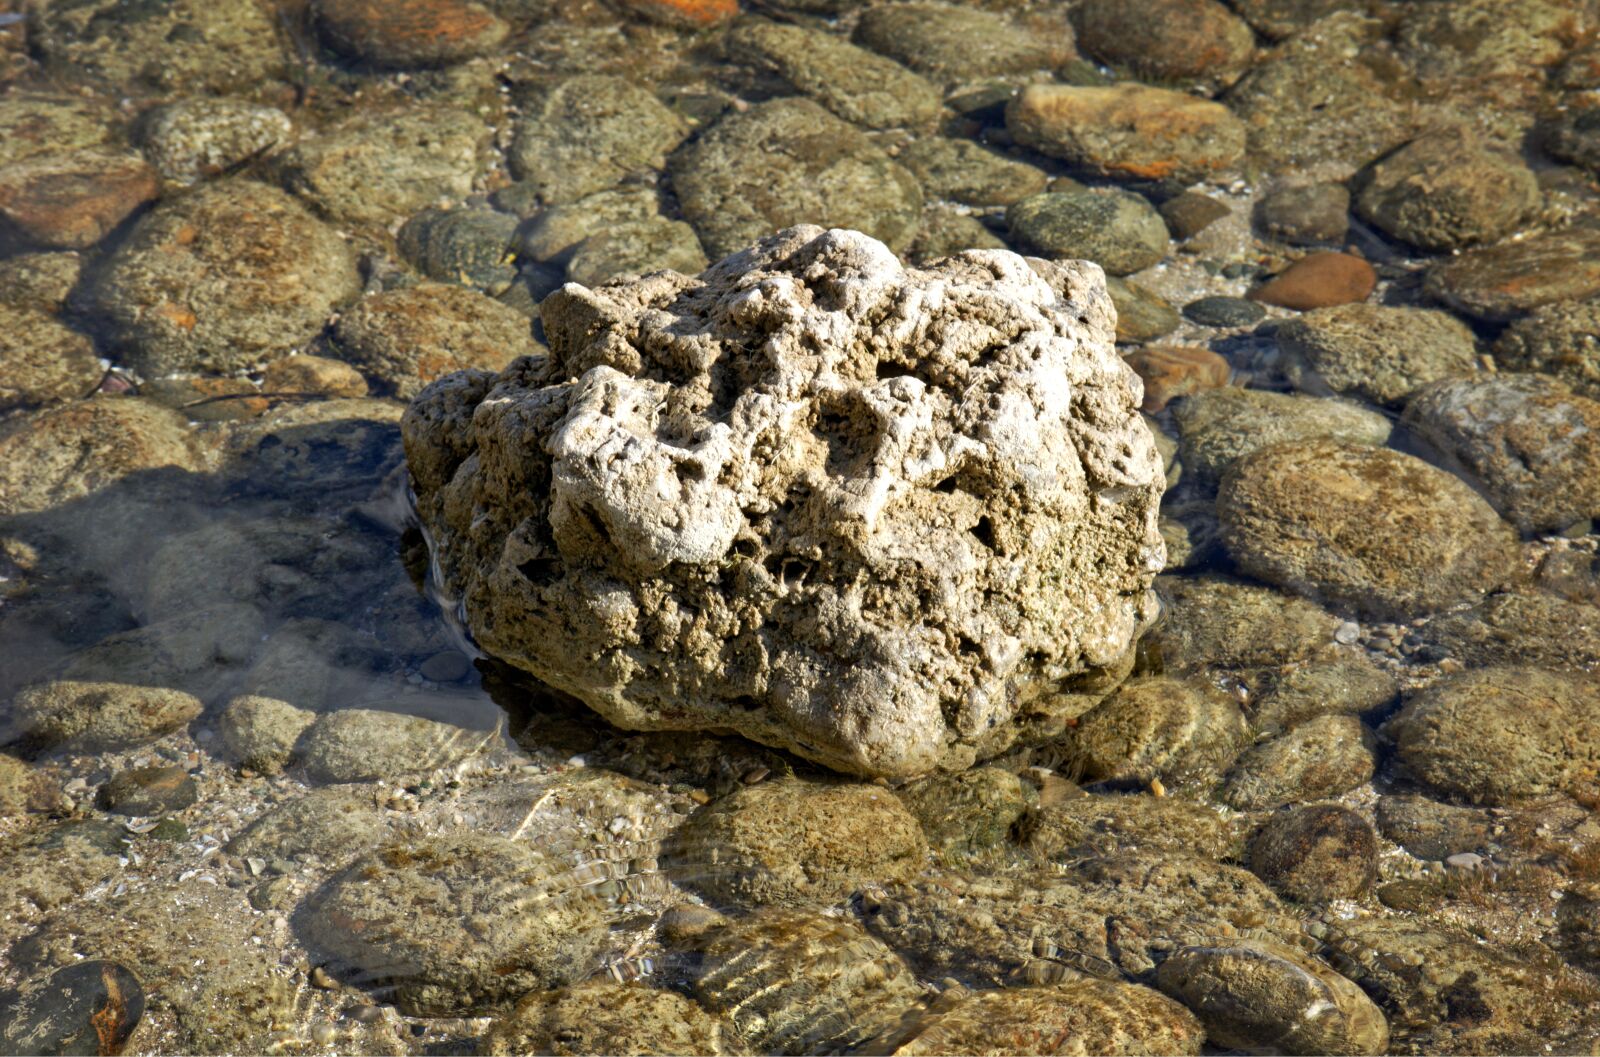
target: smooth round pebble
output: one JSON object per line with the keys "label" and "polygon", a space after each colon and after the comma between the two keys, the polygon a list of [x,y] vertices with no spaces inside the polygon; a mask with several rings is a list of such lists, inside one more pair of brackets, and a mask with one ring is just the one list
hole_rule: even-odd
{"label": "smooth round pebble", "polygon": [[1342,183],[1318,183],[1303,185],[1286,185],[1268,190],[1260,198],[1255,208],[1255,223],[1265,235],[1297,245],[1337,244],[1344,240],[1349,230],[1351,195]]}
{"label": "smooth round pebble", "polygon": [[1333,252],[1319,252],[1302,258],[1251,292],[1250,298],[1266,304],[1302,311],[1364,301],[1375,290],[1377,275],[1372,266],[1363,259],[1348,254]]}
{"label": "smooth round pebble", "polygon": [[1407,404],[1403,422],[1421,443],[1479,487],[1508,521],[1524,532],[1556,531],[1600,515],[1600,402],[1575,394],[1561,381],[1537,375],[1496,374],[1474,379],[1447,380],[1430,385],[1414,394]]}
{"label": "smooth round pebble", "polygon": [[1289,808],[1272,816],[1249,841],[1248,856],[1249,868],[1282,895],[1304,903],[1324,903],[1339,899],[1355,899],[1368,892],[1377,877],[1378,843],[1373,827],[1353,810],[1337,804],[1313,804]]}
{"label": "smooth round pebble", "polygon": [[1059,744],[1072,766],[1085,780],[1146,784],[1158,779],[1171,791],[1203,792],[1214,786],[1247,742],[1247,726],[1236,700],[1202,682],[1163,677],[1130,680],[1076,722]]}
{"label": "smooth round pebble", "polygon": [[553,86],[517,123],[508,159],[515,175],[530,186],[546,204],[566,203],[615,186],[631,173],[662,167],[666,156],[689,134],[689,126],[645,87],[619,77],[607,75],[579,75]]}
{"label": "smooth round pebble", "polygon": [[96,805],[103,810],[127,816],[150,816],[180,811],[196,803],[198,799],[198,787],[192,776],[182,766],[149,766],[123,770],[113,775],[97,792]]}
{"label": "smooth round pebble", "polygon": [[1220,484],[1217,507],[1227,549],[1242,571],[1294,592],[1379,619],[1408,619],[1458,603],[1473,601],[1513,575],[1516,534],[1475,491],[1459,479],[1416,458],[1392,450],[1329,439],[1312,439],[1273,444],[1232,463]]}
{"label": "smooth round pebble", "polygon": [[557,991],[534,992],[521,999],[509,1013],[497,1018],[479,1042],[478,1053],[491,1057],[506,1057],[534,1053],[571,1057],[600,1053],[621,1053],[641,1055],[699,1055],[718,1057],[749,1052],[730,1024],[685,996],[638,981],[622,983],[605,974]]}
{"label": "smooth round pebble", "polygon": [[1264,319],[1267,312],[1258,303],[1242,298],[1227,296],[1207,296],[1184,304],[1182,311],[1185,318],[1196,324],[1218,328],[1239,328],[1252,326]]}
{"label": "smooth round pebble", "polygon": [[0,1048],[10,1053],[67,1054],[120,1054],[141,1022],[146,1004],[146,995],[136,976],[127,968],[112,961],[90,960],[55,970],[46,977],[26,980],[18,991],[0,999]]}
{"label": "smooth round pebble", "polygon": [[277,108],[235,98],[195,96],[162,106],[145,119],[141,144],[146,157],[166,179],[187,184],[215,176],[260,155],[287,141],[293,131],[291,119]]}
{"label": "smooth round pebble", "polygon": [[1308,721],[1279,736],[1257,744],[1241,755],[1223,785],[1222,800],[1238,810],[1266,810],[1287,804],[1338,796],[1370,779],[1376,770],[1374,735],[1354,716],[1326,715]]}
{"label": "smooth round pebble", "polygon": [[925,1057],[955,1053],[981,1053],[1022,1057],[1035,1054],[1162,1055],[1169,1057],[1200,1054],[1205,1033],[1191,1011],[1156,990],[1118,980],[1083,978],[1052,986],[1012,987],[968,993],[944,1009],[943,1002],[917,1020],[908,1037],[890,1052],[898,1057]]}
{"label": "smooth round pebble", "polygon": [[782,907],[824,906],[841,901],[864,882],[907,877],[920,870],[928,848],[920,824],[893,792],[873,785],[813,782],[792,778],[777,778],[739,789],[700,809],[675,834],[664,853],[669,871],[676,880],[721,905],[745,907],[771,906]]}
{"label": "smooth round pebble", "polygon": [[1313,603],[1265,586],[1210,574],[1202,576],[1161,576],[1154,585],[1162,601],[1163,617],[1141,642],[1141,649],[1150,664],[1171,673],[1216,668],[1241,668],[1283,664],[1302,660],[1333,641],[1340,619]]}
{"label": "smooth round pebble", "polygon": [[1539,203],[1539,185],[1533,172],[1512,151],[1494,147],[1463,127],[1455,126],[1429,132],[1379,161],[1357,179],[1356,209],[1362,216],[1393,237],[1426,250],[1445,251],[1493,241],[1511,233]]}
{"label": "smooth round pebble", "polygon": [[340,237],[283,192],[253,181],[237,179],[205,185],[161,205],[142,218],[102,268],[92,295],[124,362],[151,377],[186,371],[231,372],[283,355],[315,336],[335,307],[354,297],[361,286],[353,255]]}
{"label": "smooth round pebble", "polygon": [[611,914],[604,897],[586,890],[571,866],[527,843],[485,833],[461,832],[393,842],[358,858],[314,893],[294,916],[294,928],[312,950],[331,961],[335,976],[367,986],[389,984],[401,1011],[414,1016],[448,1016],[481,1012],[536,990],[559,986],[587,976],[607,944]]}
{"label": "smooth round pebble", "polygon": [[1204,347],[1172,345],[1145,345],[1123,357],[1144,384],[1144,399],[1140,406],[1146,414],[1157,414],[1176,398],[1226,386],[1233,373],[1228,360]]}
{"label": "smooth round pebble", "polygon": [[1319,395],[1347,395],[1391,407],[1401,405],[1409,395],[1425,384],[1452,377],[1473,375],[1478,369],[1476,342],[1470,329],[1448,313],[1435,310],[1359,303],[1313,310],[1283,324],[1275,333],[1285,361],[1284,370],[1295,387]]}
{"label": "smooth round pebble", "polygon": [[203,712],[203,703],[193,695],[176,690],[119,683],[60,680],[30,686],[17,694],[10,708],[22,736],[42,747],[64,751],[97,752],[133,747],[153,741],[189,723]]}
{"label": "smooth round pebble", "polygon": [[425,283],[364,298],[342,314],[333,331],[334,339],[346,359],[389,386],[402,399],[410,399],[437,378],[462,369],[500,370],[517,357],[539,352],[528,318],[514,309],[473,290],[448,284]]}
{"label": "smooth round pebble", "polygon": [[1156,985],[1198,1014],[1211,1045],[1250,1052],[1297,1054],[1378,1055],[1388,1051],[1389,1027],[1383,1012],[1359,987],[1324,963],[1286,944],[1260,939],[1219,939],[1177,949],[1156,971]]}
{"label": "smooth round pebble", "polygon": [[325,782],[350,782],[432,771],[456,762],[481,748],[492,732],[476,731],[412,715],[368,709],[348,708],[320,715],[307,729],[299,744],[300,759],[312,777]]}
{"label": "smooth round pebble", "polygon": [[1250,66],[1256,46],[1249,26],[1218,0],[1089,0],[1073,10],[1078,48],[1110,66],[1126,69],[1139,79],[1163,83],[1195,83],[1222,88],[1236,81]]}
{"label": "smooth round pebble", "polygon": [[1180,439],[1180,453],[1185,469],[1207,485],[1214,485],[1237,460],[1272,444],[1322,437],[1351,444],[1381,446],[1387,442],[1393,426],[1387,417],[1350,402],[1259,390],[1231,387],[1199,392],[1183,399],[1173,408]]}
{"label": "smooth round pebble", "polygon": [[240,765],[266,775],[279,774],[294,758],[296,744],[303,733],[316,719],[315,713],[275,698],[242,694],[229,700],[218,717],[218,729],[229,757]]}
{"label": "smooth round pebble", "polygon": [[929,844],[935,852],[971,853],[1003,845],[1008,840],[1012,828],[1027,807],[1030,792],[1016,773],[997,767],[980,767],[960,773],[932,776],[910,783],[896,791],[899,799],[918,820]]}
{"label": "smooth round pebble", "polygon": [[1590,676],[1519,667],[1499,667],[1463,672],[1446,677],[1408,696],[1402,711],[1383,728],[1393,742],[1399,760],[1413,777],[1443,794],[1473,803],[1497,805],[1571,789],[1591,778],[1600,756],[1600,691]]}
{"label": "smooth round pebble", "polygon": [[315,0],[311,5],[318,30],[329,44],[340,53],[378,68],[411,68],[447,65],[491,52],[507,37],[510,27],[484,6],[464,0]]}
{"label": "smooth round pebble", "polygon": [[1130,191],[1085,191],[1047,192],[1021,200],[1007,209],[1006,220],[1012,235],[1026,250],[1057,259],[1084,259],[1096,262],[1110,274],[1120,276],[1142,270],[1160,261],[1168,251],[1168,232],[1163,220],[1146,199]]}
{"label": "smooth round pebble", "polygon": [[[669,168],[685,219],[694,227],[708,256],[715,260],[747,247],[751,241],[797,223],[856,229],[899,251],[908,247],[920,224],[924,194],[915,176],[893,160],[859,130],[806,98],[779,98],[728,114],[673,156]],[[774,154],[792,158],[794,163],[774,168],[769,161]]]}
{"label": "smooth round pebble", "polygon": [[1563,301],[1582,300],[1600,295],[1600,226],[1574,225],[1563,229],[1540,232],[1520,240],[1510,240],[1443,258],[1426,271],[1423,293],[1471,317],[1494,321],[1509,321],[1536,309]]}
{"label": "smooth round pebble", "polygon": [[1515,322],[1502,333],[1493,349],[1496,362],[1508,370],[1538,372],[1556,377],[1570,385],[1574,391],[1593,399],[1600,399],[1600,299],[1584,301],[1560,301],[1541,308]]}

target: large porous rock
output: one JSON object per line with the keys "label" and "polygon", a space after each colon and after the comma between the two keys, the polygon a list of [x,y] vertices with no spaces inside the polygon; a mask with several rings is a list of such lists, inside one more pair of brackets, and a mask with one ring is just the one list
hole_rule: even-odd
{"label": "large porous rock", "polygon": [[726,729],[853,773],[900,776],[968,764],[1021,738],[1045,736],[1094,705],[1129,668],[1134,640],[1155,611],[1149,583],[1163,561],[1156,514],[1163,481],[1160,456],[1137,410],[1141,386],[1113,351],[1113,313],[1098,267],[1026,259],[1002,250],[969,251],[924,270],[905,269],[884,245],[858,232],[798,226],[691,277],[665,272],[590,290],[570,283],[541,307],[551,356],[518,360],[499,375],[466,371],[429,386],[402,425],[418,499],[447,588],[462,599],[472,631],[484,649],[566,691],[628,729]]}

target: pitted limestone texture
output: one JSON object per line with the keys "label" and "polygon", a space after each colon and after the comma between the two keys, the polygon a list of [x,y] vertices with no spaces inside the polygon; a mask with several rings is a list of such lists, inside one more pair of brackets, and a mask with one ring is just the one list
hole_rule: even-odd
{"label": "pitted limestone texture", "polygon": [[1098,702],[1129,670],[1134,641],[1155,612],[1150,582],[1164,560],[1156,513],[1164,481],[1159,453],[1138,411],[1142,386],[1113,350],[1113,309],[1096,265],[1027,259],[1003,250],[968,251],[922,270],[904,268],[885,245],[857,232],[805,226],[763,240],[692,278],[667,271],[590,289],[569,283],[541,307],[551,355],[518,360],[501,373],[461,372],[429,386],[406,414],[403,429],[420,508],[446,589],[461,599],[478,644],[628,728],[730,730],[850,773],[896,777],[964,767],[1023,738],[1048,736]]}

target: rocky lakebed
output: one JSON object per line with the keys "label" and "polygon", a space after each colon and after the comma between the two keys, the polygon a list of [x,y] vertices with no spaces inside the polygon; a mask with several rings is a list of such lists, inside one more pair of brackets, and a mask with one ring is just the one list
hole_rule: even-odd
{"label": "rocky lakebed", "polygon": [[1584,1054],[1600,1045],[1600,0],[0,0],[0,1052],[26,1054]]}

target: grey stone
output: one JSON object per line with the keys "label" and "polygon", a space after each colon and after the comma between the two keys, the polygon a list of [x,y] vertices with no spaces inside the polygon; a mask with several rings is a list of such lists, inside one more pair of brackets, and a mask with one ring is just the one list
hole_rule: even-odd
{"label": "grey stone", "polygon": [[1228,776],[1223,791],[1223,800],[1239,810],[1260,810],[1340,795],[1371,778],[1375,770],[1375,742],[1372,734],[1355,716],[1325,715],[1306,722],[1281,735],[1261,743],[1244,753]]}
{"label": "grey stone", "polygon": [[44,748],[72,751],[97,752],[137,746],[157,739],[199,717],[203,706],[199,699],[181,691],[116,683],[58,680],[31,686],[18,694],[12,704],[15,721],[25,739]]}
{"label": "grey stone", "polygon": [[1388,1052],[1389,1030],[1384,1014],[1358,986],[1322,962],[1286,944],[1254,939],[1220,939],[1180,948],[1157,970],[1156,983],[1163,991],[1183,1002],[1199,1016],[1211,1044],[1247,1051],[1269,1051],[1291,1054],[1377,1055]]}
{"label": "grey stone", "polygon": [[491,130],[478,116],[447,106],[421,105],[394,113],[361,113],[315,137],[304,139],[280,158],[277,163],[282,184],[333,220],[386,227],[443,198],[461,198],[470,193],[483,165]]}
{"label": "grey stone", "polygon": [[1064,193],[1049,192],[1031,196],[1012,205],[1005,215],[1014,239],[1028,250],[1057,259],[1084,259],[1094,261],[1112,275],[1125,275],[1148,268],[1167,255],[1169,234],[1159,215],[1144,197],[1127,191],[1082,191]]}
{"label": "grey stone", "polygon": [[1398,757],[1410,774],[1442,793],[1474,803],[1496,805],[1570,789],[1590,775],[1600,753],[1600,692],[1586,675],[1507,667],[1482,669],[1449,676],[1409,696],[1402,711],[1384,727],[1395,743]]}
{"label": "grey stone", "polygon": [[1155,584],[1162,601],[1163,617],[1140,644],[1151,665],[1169,672],[1187,672],[1211,668],[1241,668],[1283,664],[1303,660],[1332,642],[1340,620],[1319,606],[1268,587],[1212,575],[1193,577],[1161,576]]}
{"label": "grey stone", "polygon": [[1265,234],[1298,245],[1317,245],[1343,242],[1348,231],[1351,195],[1341,183],[1316,184],[1283,186],[1267,192],[1258,202],[1255,212],[1256,223]]}
{"label": "grey stone", "polygon": [[589,286],[596,286],[622,276],[634,276],[667,269],[686,274],[698,274],[708,263],[693,228],[685,223],[658,217],[632,223],[615,225],[586,239],[576,247],[567,261],[567,280]]}
{"label": "grey stone", "polygon": [[667,155],[690,133],[687,124],[646,89],[614,75],[580,75],[558,83],[518,121],[508,158],[516,177],[532,185],[546,204],[569,202],[612,187],[633,172],[661,168]]}
{"label": "grey stone", "polygon": [[334,971],[367,984],[390,984],[400,1010],[414,1016],[457,1015],[483,1011],[533,991],[572,983],[588,975],[607,946],[610,922],[615,912],[606,896],[586,888],[587,873],[531,845],[488,834],[458,833],[393,842],[355,860],[304,903],[294,919],[296,931],[313,950],[332,960]]}
{"label": "grey stone", "polygon": [[505,292],[515,280],[518,272],[513,253],[518,227],[516,218],[503,213],[477,208],[439,209],[429,208],[411,217],[402,227],[397,237],[398,248],[404,257],[425,276],[438,282],[470,286],[492,296]]}
{"label": "grey stone", "polygon": [[279,774],[294,758],[294,748],[300,737],[316,718],[315,713],[273,698],[242,694],[230,700],[219,717],[218,728],[224,744],[232,759],[241,765],[266,775]]}
{"label": "grey stone", "polygon": [[1044,190],[1048,177],[1044,171],[1034,166],[1008,158],[970,140],[928,136],[915,141],[898,155],[897,160],[919,179],[928,197],[946,199],[974,206],[1005,206]]}
{"label": "grey stone", "polygon": [[1495,361],[1510,370],[1539,372],[1564,380],[1576,391],[1592,399],[1600,399],[1600,300],[1561,301],[1550,304],[1515,322],[1504,331],[1494,347]]}
{"label": "grey stone", "polygon": [[737,790],[697,811],[674,835],[665,853],[670,873],[721,907],[824,907],[841,902],[867,880],[907,878],[922,869],[928,848],[919,822],[893,792],[877,786],[852,783],[816,783],[793,778],[773,779]]}
{"label": "grey stone", "polygon": [[359,708],[348,708],[320,715],[304,732],[298,747],[304,767],[315,778],[323,782],[342,783],[432,771],[454,763],[481,748],[493,734],[402,713]]}
{"label": "grey stone", "polygon": [[1539,188],[1533,172],[1508,150],[1493,148],[1464,128],[1453,127],[1427,133],[1376,163],[1357,180],[1356,211],[1392,236],[1427,250],[1441,251],[1494,241],[1512,232],[1539,204]]}
{"label": "grey stone", "polygon": [[1282,895],[1303,903],[1325,903],[1341,899],[1356,899],[1369,892],[1378,874],[1378,840],[1371,824],[1357,812],[1341,804],[1307,804],[1278,811],[1252,836],[1248,853],[1250,868]]}
{"label": "grey stone", "polygon": [[754,105],[746,111],[725,116],[674,157],[670,167],[685,219],[694,226],[708,254],[715,259],[739,250],[753,240],[797,223],[857,229],[898,250],[908,247],[921,221],[922,191],[914,176],[887,156],[861,132],[807,99],[783,98]]}
{"label": "grey stone", "polygon": [[1356,396],[1384,406],[1398,407],[1420,386],[1443,379],[1474,374],[1478,369],[1475,340],[1471,330],[1448,313],[1434,310],[1356,303],[1312,310],[1285,323],[1276,333],[1284,358],[1284,371],[1296,387],[1316,394]]}
{"label": "grey stone", "polygon": [[1600,515],[1600,402],[1572,393],[1563,382],[1539,375],[1492,374],[1478,379],[1443,380],[1419,391],[1409,400],[1403,421],[1412,433],[1445,464],[1479,487],[1506,518],[1524,532],[1555,531]]}
{"label": "grey stone", "polygon": [[1048,68],[1070,55],[1066,50],[988,10],[940,3],[897,3],[870,6],[859,19],[853,38],[856,43],[894,59],[930,77],[947,82]]}
{"label": "grey stone", "polygon": [[1186,472],[1213,486],[1240,459],[1267,446],[1286,441],[1323,437],[1360,445],[1383,446],[1393,429],[1388,418],[1349,402],[1259,390],[1228,387],[1196,393],[1181,399],[1173,408],[1180,439],[1180,453]]}
{"label": "grey stone", "polygon": [[190,184],[214,176],[266,153],[286,141],[292,132],[291,120],[281,110],[242,99],[194,96],[160,107],[145,120],[141,144],[146,157],[167,179]]}
{"label": "grey stone", "polygon": [[896,62],[821,31],[760,19],[745,19],[736,23],[723,42],[730,61],[752,68],[757,77],[769,79],[778,87],[810,98],[844,120],[870,128],[916,127],[931,124],[940,111],[940,94],[932,83]]}

